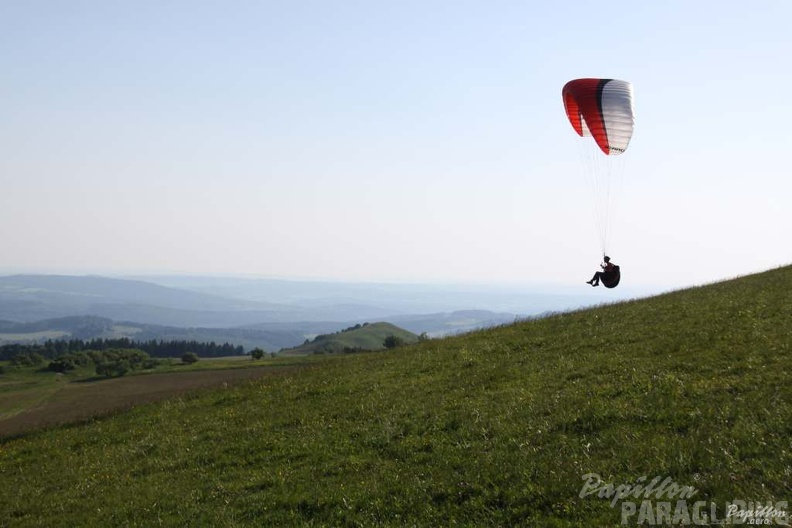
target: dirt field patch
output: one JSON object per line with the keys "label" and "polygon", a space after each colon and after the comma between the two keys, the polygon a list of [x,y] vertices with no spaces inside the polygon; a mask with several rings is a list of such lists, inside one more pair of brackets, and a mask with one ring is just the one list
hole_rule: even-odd
{"label": "dirt field patch", "polygon": [[68,383],[51,398],[31,409],[4,419],[0,419],[0,437],[14,435],[45,427],[76,422],[142,404],[161,400],[203,388],[216,387],[274,375],[281,375],[301,368],[295,366],[259,367],[128,376],[122,378]]}

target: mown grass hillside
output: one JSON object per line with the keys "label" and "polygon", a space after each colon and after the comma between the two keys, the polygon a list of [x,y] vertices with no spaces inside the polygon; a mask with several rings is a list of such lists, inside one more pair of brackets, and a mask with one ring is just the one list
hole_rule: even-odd
{"label": "mown grass hillside", "polygon": [[0,494],[0,520],[12,526],[151,526],[292,526],[440,526],[618,526],[621,512],[606,498],[580,495],[584,474],[595,473],[614,485],[660,476],[696,489],[695,500],[714,504],[722,516],[727,500],[789,502],[792,497],[792,266],[733,281],[532,321],[375,354],[327,356],[313,367],[223,390],[214,390],[147,406],[82,425],[49,430],[5,441],[0,446],[0,485],[9,492]]}

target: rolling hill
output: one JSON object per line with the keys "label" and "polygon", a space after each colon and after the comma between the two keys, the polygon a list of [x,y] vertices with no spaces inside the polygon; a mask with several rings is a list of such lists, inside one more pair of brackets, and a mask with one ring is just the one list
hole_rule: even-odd
{"label": "rolling hill", "polygon": [[360,324],[332,334],[321,334],[299,346],[281,351],[286,355],[300,355],[322,353],[333,353],[360,350],[366,351],[385,350],[384,342],[387,337],[392,336],[398,338],[405,344],[416,343],[419,339],[417,335],[389,323],[381,322],[377,323],[368,323]]}
{"label": "rolling hill", "polygon": [[[2,441],[0,485],[16,492],[0,494],[0,517],[13,526],[105,525],[436,526],[618,526],[621,522],[668,525],[674,520],[710,524],[729,522],[727,506],[734,501],[746,510],[765,504],[789,512],[792,418],[792,266],[731,281],[439,339],[381,353],[312,356],[308,367],[244,385],[199,393],[72,426],[56,428]],[[667,490],[619,498],[612,494],[620,486],[646,485],[657,477],[691,492],[684,501]],[[587,488],[594,478],[600,488]]]}

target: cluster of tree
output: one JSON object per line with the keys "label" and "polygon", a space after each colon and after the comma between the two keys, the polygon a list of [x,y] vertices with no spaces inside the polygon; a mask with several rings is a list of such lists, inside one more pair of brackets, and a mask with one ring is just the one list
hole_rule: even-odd
{"label": "cluster of tree", "polygon": [[1,359],[10,359],[11,365],[20,367],[33,366],[39,365],[45,362],[46,358],[42,354],[34,352],[20,352],[10,357]]}
{"label": "cluster of tree", "polygon": [[[122,376],[133,370],[142,370],[154,369],[163,363],[162,359],[154,358],[144,351],[132,348],[122,349],[111,348],[102,350],[92,350],[62,354],[51,360],[42,370],[63,373],[82,367],[88,367],[93,366],[98,375],[110,377]],[[43,365],[47,360],[43,355],[33,352],[17,354],[10,360],[11,365],[17,367],[26,367]],[[190,364],[197,362],[200,358],[193,352],[186,352],[180,356],[183,363]],[[5,371],[0,366],[0,375]]]}
{"label": "cluster of tree", "polygon": [[81,367],[87,367],[93,365],[98,375],[110,377],[122,376],[133,370],[148,369],[156,368],[160,364],[159,360],[150,357],[146,352],[136,349],[108,349],[104,350],[93,350],[85,352],[77,352],[65,354],[56,358],[48,364],[47,369],[56,372],[66,372]]}
{"label": "cluster of tree", "polygon": [[42,344],[8,344],[0,346],[0,360],[11,360],[19,356],[41,356],[42,360],[49,359],[54,359],[63,355],[91,351],[99,351],[113,349],[136,349],[141,350],[153,357],[179,357],[188,352],[192,352],[202,357],[218,357],[244,354],[244,348],[227,343],[222,344],[201,342],[193,340],[166,341],[162,340],[136,341],[126,338],[118,339],[99,339],[83,340],[79,339],[65,340],[49,340]]}

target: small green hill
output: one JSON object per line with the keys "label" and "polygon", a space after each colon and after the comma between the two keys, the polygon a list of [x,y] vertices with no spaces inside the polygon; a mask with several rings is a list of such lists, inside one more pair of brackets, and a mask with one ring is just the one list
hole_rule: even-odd
{"label": "small green hill", "polygon": [[391,335],[407,345],[418,342],[418,336],[413,333],[389,323],[380,322],[359,324],[336,333],[320,335],[300,346],[283,350],[282,353],[288,355],[301,355],[321,353],[335,353],[349,351],[368,351],[385,349],[384,342]]}
{"label": "small green hill", "polygon": [[[48,430],[0,442],[0,488],[14,491],[0,494],[0,524],[12,526],[615,526],[622,524],[669,525],[676,522],[721,524],[727,521],[727,503],[741,500],[745,511],[769,504],[788,512],[792,494],[792,266],[760,274],[645,299],[599,307],[372,354],[338,354],[297,358],[308,366],[244,385],[202,392],[67,427]],[[617,487],[651,482],[655,477],[691,492],[680,510],[678,489],[629,498],[608,496]],[[603,482],[590,489],[594,474]]]}

